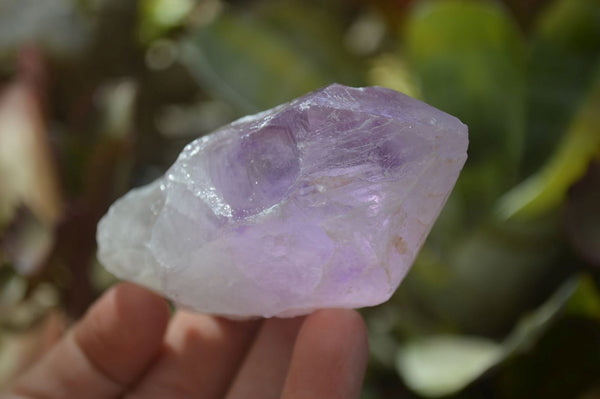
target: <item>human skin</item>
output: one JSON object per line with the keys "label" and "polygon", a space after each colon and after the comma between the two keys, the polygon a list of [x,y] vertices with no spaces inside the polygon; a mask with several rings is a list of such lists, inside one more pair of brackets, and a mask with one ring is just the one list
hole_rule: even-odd
{"label": "human skin", "polygon": [[123,283],[109,290],[92,306],[84,317],[38,362],[15,383],[6,398],[51,399],[77,398],[98,399],[117,398],[140,399],[169,398],[176,399],[199,398],[203,399],[222,398],[230,399],[249,398],[307,398],[348,399],[359,398],[368,355],[367,332],[361,316],[355,310],[339,309],[324,309],[302,318],[236,321],[178,310],[172,316],[165,300],[150,291],[130,283]]}

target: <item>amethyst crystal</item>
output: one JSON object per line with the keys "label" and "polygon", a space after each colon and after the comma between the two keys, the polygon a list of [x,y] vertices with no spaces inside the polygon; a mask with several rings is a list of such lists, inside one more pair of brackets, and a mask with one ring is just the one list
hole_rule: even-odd
{"label": "amethyst crystal", "polygon": [[466,159],[467,127],[454,117],[397,92],[379,87],[351,88],[336,84],[308,94],[291,102],[253,116],[248,116],[188,144],[165,176],[147,186],[133,190],[114,204],[98,226],[99,259],[114,275],[152,288],[184,306],[203,312],[235,317],[300,315],[322,307],[360,307],[378,304],[388,299],[404,277],[449,194]]}

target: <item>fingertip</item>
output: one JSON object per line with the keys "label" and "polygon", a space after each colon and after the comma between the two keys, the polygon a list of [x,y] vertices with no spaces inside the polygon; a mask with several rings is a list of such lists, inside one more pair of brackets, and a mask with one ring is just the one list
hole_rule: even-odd
{"label": "fingertip", "polygon": [[307,317],[304,328],[312,329],[315,328],[334,328],[341,331],[351,332],[356,335],[357,338],[364,338],[366,344],[368,331],[363,318],[360,313],[353,309],[322,309],[316,311]]}
{"label": "fingertip", "polygon": [[223,398],[240,365],[243,360],[260,324],[260,320],[244,321],[233,321],[221,318],[182,310],[178,310],[172,319],[164,338],[163,350],[157,360],[138,385],[131,393],[131,397],[159,397],[172,398],[180,396],[206,398]]}
{"label": "fingertip", "polygon": [[264,321],[241,367],[238,371],[226,397],[227,399],[250,398],[274,399],[280,397],[285,381],[297,336],[306,317],[301,317],[291,318],[272,318]]}
{"label": "fingertip", "polygon": [[285,385],[282,397],[288,399],[310,397],[346,398],[359,398],[368,358],[368,348],[367,331],[364,321],[357,311],[345,309],[327,309],[317,311],[307,317],[298,335],[288,376]]}
{"label": "fingertip", "polygon": [[351,351],[351,356],[357,368],[365,367],[368,360],[369,347],[368,346],[368,331],[364,320],[360,313],[353,309],[321,309],[308,316],[300,332],[300,336],[311,341],[315,341],[313,345],[320,345],[329,347],[333,350],[338,347],[341,352],[345,348]]}

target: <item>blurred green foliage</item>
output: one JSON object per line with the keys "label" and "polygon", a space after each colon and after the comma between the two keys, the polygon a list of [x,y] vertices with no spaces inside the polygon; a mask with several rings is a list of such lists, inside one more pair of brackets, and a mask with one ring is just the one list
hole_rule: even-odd
{"label": "blurred green foliage", "polygon": [[42,343],[79,315],[114,280],[95,262],[95,224],[113,200],[133,186],[147,183],[161,174],[187,142],[245,114],[260,111],[332,82],[350,85],[382,85],[406,92],[460,118],[470,127],[469,159],[454,191],[407,279],[388,303],[362,311],[369,326],[372,358],[363,393],[364,399],[440,397],[463,398],[588,398],[600,396],[600,0],[450,0],[444,1],[240,0],[0,0],[0,387],[33,358]]}

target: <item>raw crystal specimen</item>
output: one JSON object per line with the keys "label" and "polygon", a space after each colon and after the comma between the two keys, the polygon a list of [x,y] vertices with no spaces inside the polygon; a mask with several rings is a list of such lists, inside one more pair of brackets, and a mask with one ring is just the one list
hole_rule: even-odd
{"label": "raw crystal specimen", "polygon": [[181,305],[198,311],[235,317],[300,315],[322,307],[360,307],[379,304],[391,296],[408,270],[451,190],[465,161],[468,142],[467,127],[457,119],[421,102],[391,90],[377,87],[351,88],[335,84],[270,110],[238,120],[187,145],[165,176],[147,186],[133,190],[115,203],[98,225],[99,260],[116,276],[139,283],[162,293]]}

